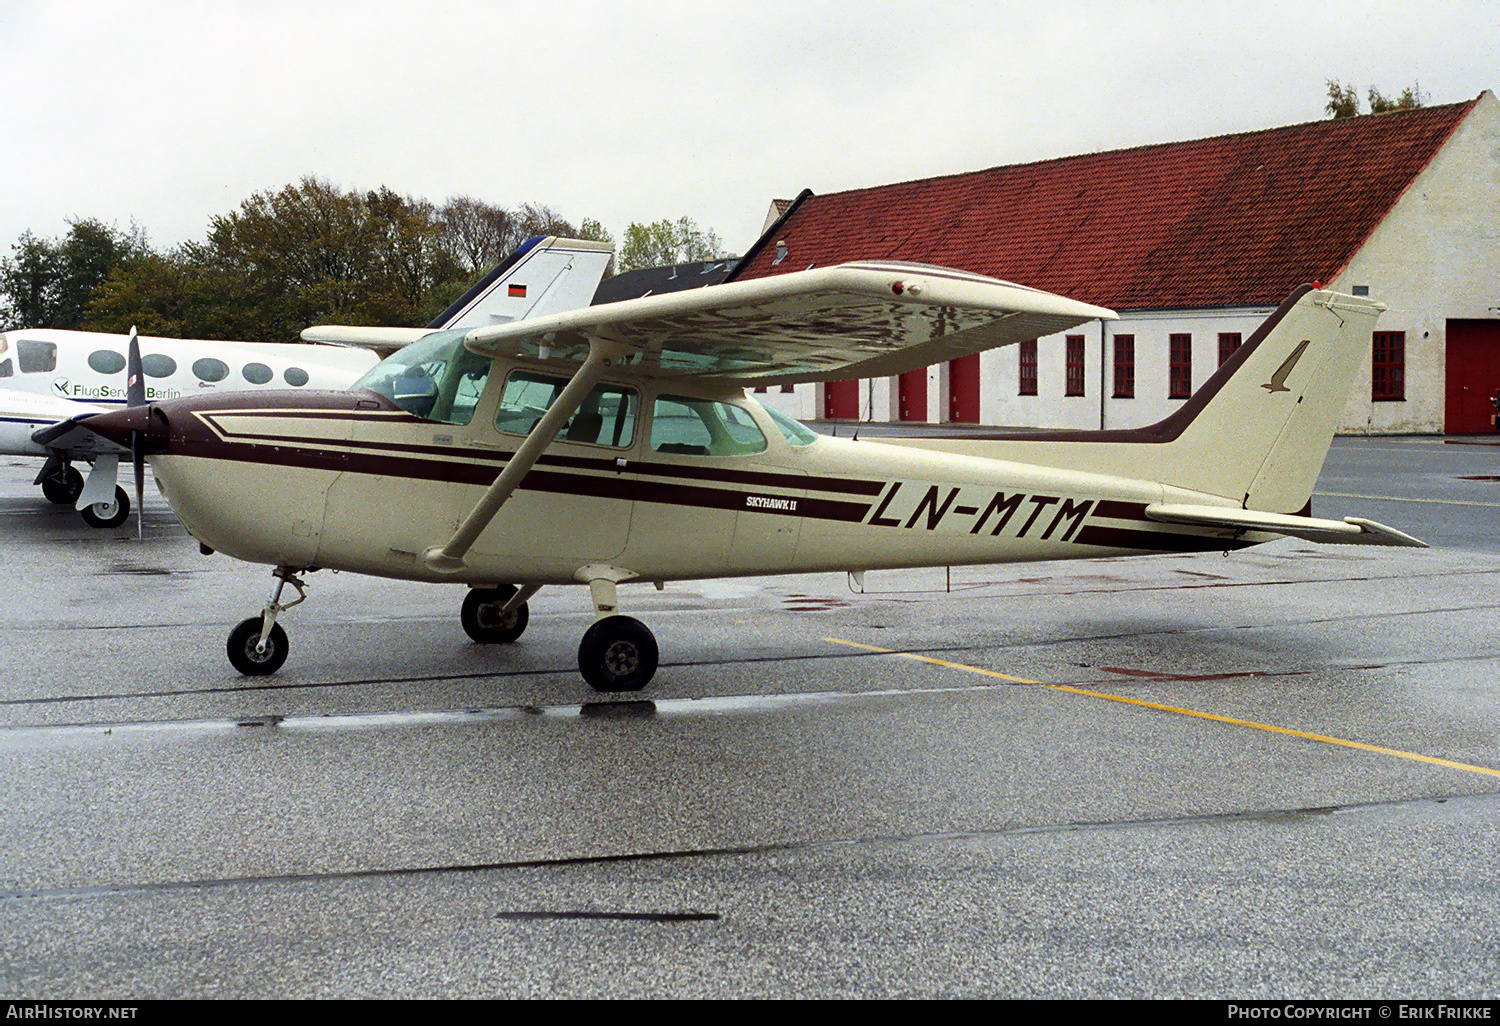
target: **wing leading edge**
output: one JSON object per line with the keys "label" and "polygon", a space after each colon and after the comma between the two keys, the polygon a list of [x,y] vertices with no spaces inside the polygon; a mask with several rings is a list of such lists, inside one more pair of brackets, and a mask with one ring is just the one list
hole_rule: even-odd
{"label": "wing leading edge", "polygon": [[487,356],[519,355],[581,365],[596,342],[625,353],[630,371],[651,377],[749,384],[783,384],[893,375],[986,350],[1059,332],[1088,320],[1116,318],[1110,310],[984,276],[929,265],[887,262],[859,262],[593,307],[471,330],[465,338],[470,349]]}

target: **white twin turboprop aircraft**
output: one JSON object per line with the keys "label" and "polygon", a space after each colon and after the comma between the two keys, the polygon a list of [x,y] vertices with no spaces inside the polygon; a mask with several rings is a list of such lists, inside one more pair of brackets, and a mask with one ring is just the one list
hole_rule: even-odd
{"label": "white twin turboprop aircraft", "polygon": [[[120,525],[130,513],[129,495],[117,483],[118,453],[99,453],[91,441],[74,451],[65,437],[44,446],[32,436],[81,413],[100,412],[128,403],[128,377],[143,388],[143,402],[220,392],[274,388],[345,389],[377,361],[368,349],[388,351],[397,347],[378,330],[354,349],[320,344],[228,342],[132,336],[54,329],[0,332],[0,454],[47,458],[35,480],[51,503],[74,504],[89,525],[104,528]],[[550,237],[530,239],[417,335],[439,328],[475,327],[588,305],[613,251],[599,243]],[[126,373],[132,343],[144,350],[138,371]],[[71,465],[76,459],[93,464],[87,478]]]}
{"label": "white twin turboprop aircraft", "polygon": [[[80,418],[51,432],[87,435],[97,449],[149,461],[162,492],[202,547],[274,567],[275,587],[261,614],[237,626],[228,639],[229,660],[244,674],[271,674],[284,663],[289,645],[277,617],[306,596],[300,574],[325,567],[395,578],[467,584],[461,624],[476,642],[513,642],[527,626],[527,599],[544,585],[587,584],[597,616],[578,648],[580,671],[596,691],[634,691],[648,684],[657,666],[657,645],[645,625],[619,613],[618,584],[702,578],[1080,558],[1236,548],[1289,535],[1322,542],[1422,545],[1413,538],[1369,521],[1306,516],[1312,489],[1381,304],[1302,287],[1174,415],[1146,429],[981,439],[865,440],[823,437],[755,402],[747,386],[890,375],[1114,316],[1110,311],[982,276],[928,265],[861,262],[457,330],[311,328],[305,340],[407,343],[346,392],[230,394],[184,398]],[[280,601],[288,582],[298,597]]]}

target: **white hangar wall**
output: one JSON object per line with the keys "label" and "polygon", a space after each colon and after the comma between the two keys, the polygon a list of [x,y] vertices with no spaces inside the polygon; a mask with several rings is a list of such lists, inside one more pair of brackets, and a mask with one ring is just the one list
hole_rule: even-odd
{"label": "white hangar wall", "polygon": [[1447,320],[1452,319],[1500,320],[1500,99],[1486,91],[1431,162],[1416,179],[1330,287],[1347,292],[1361,286],[1389,308],[1376,323],[1376,330],[1405,332],[1405,401],[1372,401],[1368,359],[1342,416],[1340,430],[1347,433],[1442,433],[1445,429]]}

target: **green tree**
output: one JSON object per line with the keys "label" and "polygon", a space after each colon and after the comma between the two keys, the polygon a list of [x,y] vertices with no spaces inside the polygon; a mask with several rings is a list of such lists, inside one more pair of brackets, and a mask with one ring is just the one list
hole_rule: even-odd
{"label": "green tree", "polygon": [[1424,106],[1426,98],[1421,92],[1418,83],[1404,89],[1400,96],[1394,99],[1385,98],[1373,85],[1368,92],[1368,97],[1371,113],[1376,114],[1397,110],[1416,109]]}
{"label": "green tree", "polygon": [[1332,119],[1338,119],[1357,116],[1359,112],[1359,97],[1352,85],[1346,85],[1334,80],[1326,81],[1328,93],[1328,101],[1324,108]]}
{"label": "green tree", "polygon": [[506,248],[516,231],[512,212],[466,196],[450,198],[437,213],[441,224],[440,242],[450,258],[471,277],[499,262],[509,252]]}
{"label": "green tree", "polygon": [[[1377,114],[1392,111],[1419,108],[1425,105],[1427,97],[1421,92],[1418,83],[1405,88],[1398,98],[1388,99],[1373,85],[1368,90],[1367,95],[1371,114]],[[1360,112],[1360,101],[1354,86],[1327,79],[1328,101],[1324,108],[1331,118],[1335,119],[1358,116]]]}
{"label": "green tree", "polygon": [[0,328],[32,327],[36,328],[53,327],[56,315],[60,282],[57,247],[50,241],[39,239],[28,230],[12,247],[13,256],[0,260],[0,310]]}
{"label": "green tree", "polygon": [[13,247],[13,256],[0,261],[0,317],[6,327],[77,329],[83,325],[93,293],[121,262],[147,250],[145,239],[138,229],[127,235],[92,218],[71,222],[67,235],[60,241],[39,239],[28,231]]}
{"label": "green tree", "polygon": [[700,229],[691,218],[682,217],[675,223],[664,219],[650,224],[631,223],[625,230],[617,258],[621,271],[627,271],[697,261],[718,259],[724,255],[717,234],[711,230]]}

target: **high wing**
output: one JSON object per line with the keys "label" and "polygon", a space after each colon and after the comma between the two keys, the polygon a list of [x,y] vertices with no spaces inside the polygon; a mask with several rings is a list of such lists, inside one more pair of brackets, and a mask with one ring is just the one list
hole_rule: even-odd
{"label": "high wing", "polygon": [[631,371],[648,377],[711,380],[743,385],[779,384],[894,375],[996,347],[1053,334],[1088,320],[1116,318],[1113,311],[996,279],[931,265],[870,261],[631,300],[470,330],[466,340],[469,348],[482,355],[518,355],[580,365],[597,342],[621,354]]}

